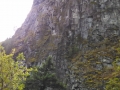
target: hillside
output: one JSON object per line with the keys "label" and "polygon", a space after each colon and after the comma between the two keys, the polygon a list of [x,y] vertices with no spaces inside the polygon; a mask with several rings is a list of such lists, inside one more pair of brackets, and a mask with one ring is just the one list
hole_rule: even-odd
{"label": "hillside", "polygon": [[[3,45],[9,54],[14,47],[16,56],[19,52],[23,52],[26,57],[26,64],[29,66],[27,67],[39,65],[44,62],[47,57],[51,56],[55,63],[57,76],[64,82],[67,84],[68,90],[104,90],[106,83],[115,71],[113,63],[116,59],[119,65],[120,51],[120,9],[119,11],[120,5],[120,0],[34,0],[32,8],[25,21],[10,40],[10,43],[8,47],[8,41],[3,42]],[[117,74],[116,77],[119,77],[119,74]]]}

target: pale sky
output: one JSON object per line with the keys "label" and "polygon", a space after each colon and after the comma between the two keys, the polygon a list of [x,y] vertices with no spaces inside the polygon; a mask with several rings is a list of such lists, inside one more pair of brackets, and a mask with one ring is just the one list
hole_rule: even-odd
{"label": "pale sky", "polygon": [[33,1],[34,0],[0,0],[0,42],[6,39],[7,38],[11,37],[15,32],[15,30],[21,26],[28,14],[31,8]]}

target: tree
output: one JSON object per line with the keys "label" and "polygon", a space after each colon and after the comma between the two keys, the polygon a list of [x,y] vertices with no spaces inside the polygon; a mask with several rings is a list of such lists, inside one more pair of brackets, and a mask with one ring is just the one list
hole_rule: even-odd
{"label": "tree", "polygon": [[[1,46],[0,47],[0,90],[23,90],[24,85],[23,82],[26,78],[28,74],[27,70],[28,69],[18,63],[20,62],[18,61],[15,62],[13,59],[13,54],[6,55],[5,52],[4,48]],[[20,60],[24,60],[24,57],[22,53],[19,55],[18,55],[17,59]]]}
{"label": "tree", "polygon": [[31,71],[29,76],[26,81],[24,90],[44,90],[48,87],[55,89],[57,88],[57,90],[65,90],[66,88],[66,86],[58,80],[56,74],[53,72],[55,72],[55,68],[51,60],[51,57],[49,57],[47,61],[41,66],[43,67],[37,67],[32,71]]}

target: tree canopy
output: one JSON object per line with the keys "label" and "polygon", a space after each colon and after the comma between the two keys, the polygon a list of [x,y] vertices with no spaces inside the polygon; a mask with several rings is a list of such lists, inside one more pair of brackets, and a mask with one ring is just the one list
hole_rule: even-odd
{"label": "tree canopy", "polygon": [[64,84],[58,80],[58,79],[55,73],[55,69],[54,65],[51,60],[51,58],[47,58],[49,59],[40,67],[35,68],[34,70],[30,72],[30,74],[27,79],[26,81],[24,90],[44,90],[49,87],[53,89],[62,90],[66,90],[66,88],[65,84]]}
{"label": "tree canopy", "polygon": [[24,60],[24,58],[23,53],[19,54],[17,58],[18,61],[14,61],[13,58],[13,54],[6,55],[5,52],[4,48],[1,46],[0,47],[0,90],[23,90],[24,87],[23,80],[24,82],[28,74],[27,69],[27,68],[22,65],[19,60]]}

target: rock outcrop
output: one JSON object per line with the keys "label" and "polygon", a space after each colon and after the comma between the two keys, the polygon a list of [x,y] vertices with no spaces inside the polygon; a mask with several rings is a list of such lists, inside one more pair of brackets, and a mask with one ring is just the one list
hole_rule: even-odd
{"label": "rock outcrop", "polygon": [[[57,76],[66,83],[68,87],[68,90],[104,90],[105,84],[105,80],[106,76],[110,74],[110,71],[109,71],[112,67],[112,62],[116,59],[114,58],[118,55],[117,50],[118,46],[119,48],[120,28],[120,1],[118,0],[34,0],[32,8],[25,21],[22,25],[16,32],[14,36],[13,35],[12,40],[15,50],[16,48],[15,54],[19,53],[20,52],[24,52],[28,66],[41,64],[48,56],[52,56],[53,59],[56,66],[56,73],[59,75]],[[106,72],[104,68],[108,68],[110,69]],[[91,76],[95,74],[95,77]]]}

